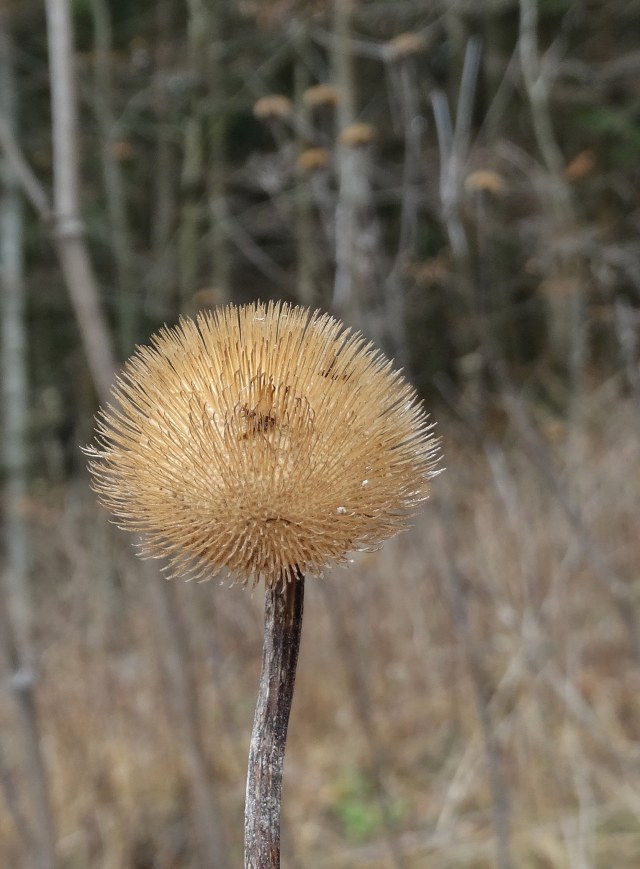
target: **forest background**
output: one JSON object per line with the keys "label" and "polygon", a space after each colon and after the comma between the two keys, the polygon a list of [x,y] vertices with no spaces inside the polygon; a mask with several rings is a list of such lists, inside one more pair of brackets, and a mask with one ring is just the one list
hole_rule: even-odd
{"label": "forest background", "polygon": [[433,498],[408,534],[311,585],[286,766],[284,805],[285,865],[292,867],[513,867],[585,869],[640,866],[640,648],[637,520],[640,494],[640,3],[635,0],[320,0],[304,3],[291,0],[2,0],[0,7],[0,276],[2,283],[2,588],[0,596],[0,865],[15,867],[231,867],[241,863],[244,772],[260,659],[262,595],[210,584],[166,583],[95,506],[79,446],[91,440],[95,412],[122,361],[160,325],[223,303],[278,298],[332,311],[374,340],[405,369],[439,422],[447,470],[433,482]]}

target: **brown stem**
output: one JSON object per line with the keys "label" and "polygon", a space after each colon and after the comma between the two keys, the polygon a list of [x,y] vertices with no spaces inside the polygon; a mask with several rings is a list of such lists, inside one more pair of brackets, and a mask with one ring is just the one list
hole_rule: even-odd
{"label": "brown stem", "polygon": [[283,765],[289,717],[291,708],[302,625],[304,590],[304,577],[299,573],[297,580],[283,582],[273,588],[267,588],[265,599],[265,627],[261,676],[249,755],[245,812],[245,869],[280,869],[280,823]]}

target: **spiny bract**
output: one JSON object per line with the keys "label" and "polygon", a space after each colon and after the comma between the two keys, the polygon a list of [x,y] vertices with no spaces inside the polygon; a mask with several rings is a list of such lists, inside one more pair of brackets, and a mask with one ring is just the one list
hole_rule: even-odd
{"label": "spiny bract", "polygon": [[143,555],[168,558],[169,574],[206,578],[225,568],[241,583],[263,579],[270,586],[304,573],[317,574],[329,563],[344,561],[349,551],[374,547],[406,525],[407,518],[428,495],[428,481],[435,471],[438,448],[426,415],[411,386],[372,345],[328,315],[279,303],[224,307],[162,330],[130,358],[114,388],[115,402],[99,412],[96,444],[88,449],[94,487],[102,503],[115,514],[119,526],[141,534]]}

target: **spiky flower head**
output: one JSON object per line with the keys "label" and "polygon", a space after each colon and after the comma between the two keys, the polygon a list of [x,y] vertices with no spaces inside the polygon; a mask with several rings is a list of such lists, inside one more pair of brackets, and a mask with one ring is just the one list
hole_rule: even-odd
{"label": "spiky flower head", "polygon": [[88,449],[94,487],[102,503],[115,514],[119,526],[141,534],[143,555],[167,558],[170,574],[206,578],[226,567],[239,582],[264,580],[270,587],[305,572],[316,576],[329,563],[343,562],[350,551],[375,547],[405,526],[408,517],[427,496],[438,454],[430,423],[411,386],[372,345],[328,315],[279,303],[221,307],[160,331],[128,361],[114,388],[115,404],[100,411],[96,444]]}

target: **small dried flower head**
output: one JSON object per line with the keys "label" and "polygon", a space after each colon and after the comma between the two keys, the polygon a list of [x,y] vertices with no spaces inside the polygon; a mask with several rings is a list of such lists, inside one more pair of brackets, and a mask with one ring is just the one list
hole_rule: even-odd
{"label": "small dried flower head", "polygon": [[418,53],[423,50],[425,46],[424,39],[419,34],[411,32],[406,32],[398,35],[390,40],[386,46],[386,53],[388,58],[392,60],[398,60]]}
{"label": "small dried flower head", "polygon": [[221,307],[160,331],[128,361],[114,389],[116,404],[100,411],[96,444],[88,449],[94,487],[102,503],[114,513],[120,526],[142,534],[142,553],[154,557],[167,556],[170,573],[208,578],[225,567],[241,582],[264,580],[272,586],[303,573],[318,575],[326,564],[344,561],[348,551],[372,548],[404,527],[408,516],[427,497],[439,446],[413,389],[374,347],[330,316],[279,303]]}
{"label": "small dried flower head", "polygon": [[313,172],[328,166],[331,160],[331,154],[328,149],[320,147],[312,147],[304,150],[300,153],[297,159],[297,167],[303,172]]}
{"label": "small dried flower head", "polygon": [[194,293],[191,299],[192,305],[195,309],[212,308],[221,304],[224,300],[225,292],[222,287],[214,286],[210,286],[201,288]]}
{"label": "small dried flower head", "polygon": [[472,172],[466,176],[464,183],[464,189],[468,192],[488,192],[495,195],[498,195],[504,192],[506,188],[505,180],[501,175],[493,170],[484,169],[480,169]]}
{"label": "small dried flower head", "polygon": [[260,120],[283,119],[289,117],[292,111],[292,102],[288,97],[278,94],[273,94],[259,99],[255,104],[253,108],[253,112],[255,117]]}
{"label": "small dried flower head", "polygon": [[306,89],[303,94],[303,100],[305,104],[313,108],[324,105],[331,106],[337,105],[339,101],[339,92],[335,86],[327,84],[319,84]]}
{"label": "small dried flower head", "polygon": [[564,174],[568,181],[574,182],[580,180],[585,177],[591,175],[596,167],[596,156],[593,150],[589,149],[583,151],[576,155],[566,167],[564,171]]}
{"label": "small dried flower head", "polygon": [[349,147],[363,147],[369,144],[374,140],[376,133],[375,128],[369,124],[360,122],[351,125],[342,130],[338,136],[338,142],[343,145]]}

